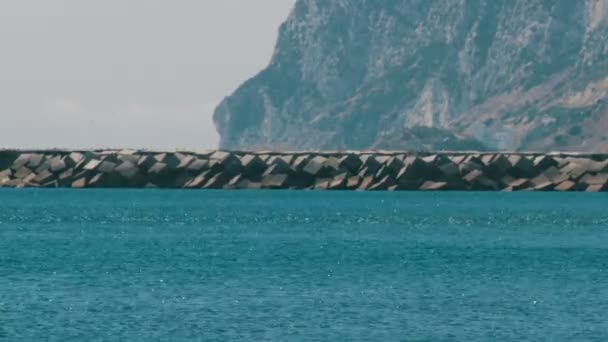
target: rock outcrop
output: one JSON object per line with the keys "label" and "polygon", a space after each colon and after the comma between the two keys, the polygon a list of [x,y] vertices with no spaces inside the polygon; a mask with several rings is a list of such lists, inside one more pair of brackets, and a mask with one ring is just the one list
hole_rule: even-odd
{"label": "rock outcrop", "polygon": [[244,84],[220,104],[213,117],[221,137],[220,148],[249,150],[262,148],[300,150],[350,149],[466,150],[583,151],[608,152],[608,22],[608,0],[396,0],[392,1],[350,0],[298,0],[290,16],[281,27],[275,53],[268,67]]}
{"label": "rock outcrop", "polygon": [[0,151],[0,187],[91,188],[156,188],[187,189],[282,189],[418,191],[583,191],[596,192],[608,190],[608,154],[562,154],[480,153],[476,152],[458,153],[417,153],[378,151],[344,152],[296,152],[292,153],[211,151],[189,152],[119,151]]}

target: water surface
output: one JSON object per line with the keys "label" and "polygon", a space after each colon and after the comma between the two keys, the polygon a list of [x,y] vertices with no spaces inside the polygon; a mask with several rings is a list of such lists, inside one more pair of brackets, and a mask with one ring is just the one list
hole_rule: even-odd
{"label": "water surface", "polygon": [[604,194],[498,193],[426,193],[154,191],[104,190],[1,190],[0,195],[0,338],[9,341],[364,341],[608,341],[608,196]]}

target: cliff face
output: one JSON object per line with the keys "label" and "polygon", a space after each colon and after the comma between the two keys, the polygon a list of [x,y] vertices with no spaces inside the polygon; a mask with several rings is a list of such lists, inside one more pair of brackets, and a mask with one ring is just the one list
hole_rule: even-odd
{"label": "cliff face", "polygon": [[244,84],[218,106],[213,118],[221,137],[220,147],[230,149],[363,149],[368,148],[407,149],[468,149],[557,150],[608,151],[608,56],[608,0],[298,0],[288,19],[281,27],[275,53],[268,67]]}

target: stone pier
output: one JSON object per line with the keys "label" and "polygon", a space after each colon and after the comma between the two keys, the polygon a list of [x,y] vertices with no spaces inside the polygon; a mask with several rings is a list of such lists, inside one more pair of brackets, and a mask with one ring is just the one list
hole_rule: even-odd
{"label": "stone pier", "polygon": [[45,150],[28,151],[12,150],[0,150],[0,187],[89,188],[157,188],[180,189],[273,189],[411,191],[574,191],[600,192],[608,190],[608,154],[540,153],[500,153],[454,152],[420,153],[392,151],[292,152],[194,151],[167,152],[140,150],[89,150],[85,151]]}

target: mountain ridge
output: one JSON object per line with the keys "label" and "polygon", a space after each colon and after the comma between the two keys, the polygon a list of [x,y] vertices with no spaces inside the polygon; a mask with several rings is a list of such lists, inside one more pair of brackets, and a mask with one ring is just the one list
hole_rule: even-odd
{"label": "mountain ridge", "polygon": [[214,114],[214,122],[221,136],[220,147],[227,149],[361,149],[372,148],[429,150],[450,149],[608,151],[608,142],[604,134],[608,126],[608,0],[565,1],[529,0],[395,0],[375,1],[337,0],[329,2],[321,0],[298,0],[288,19],[281,26],[274,54],[268,67],[247,81],[218,106]]}

